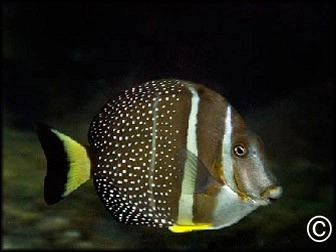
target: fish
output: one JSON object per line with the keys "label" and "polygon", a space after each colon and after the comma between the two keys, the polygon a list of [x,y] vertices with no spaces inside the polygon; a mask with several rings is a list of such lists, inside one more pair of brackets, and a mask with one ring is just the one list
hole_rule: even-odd
{"label": "fish", "polygon": [[153,228],[168,228],[171,232],[178,233],[206,230],[216,230],[233,225],[260,206],[269,205],[281,197],[283,190],[270,169],[262,140],[249,128],[247,124],[225,97],[204,85],[185,80],[173,79],[161,79],[131,86],[106,102],[94,117],[90,124],[88,132],[88,144],[83,144],[47,125],[39,122],[35,122],[35,129],[47,162],[46,175],[44,179],[44,200],[49,205],[55,204],[65,198],[87,181],[92,179],[97,194],[108,212],[119,222],[126,224],[147,226]]}

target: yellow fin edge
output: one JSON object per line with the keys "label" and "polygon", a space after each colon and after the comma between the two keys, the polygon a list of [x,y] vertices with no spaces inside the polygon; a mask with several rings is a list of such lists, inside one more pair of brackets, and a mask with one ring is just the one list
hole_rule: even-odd
{"label": "yellow fin edge", "polygon": [[212,224],[208,223],[198,223],[194,225],[181,225],[175,224],[169,227],[169,229],[171,232],[178,233],[183,233],[195,231],[198,231],[210,229],[213,227]]}
{"label": "yellow fin edge", "polygon": [[70,165],[69,170],[67,176],[67,181],[65,190],[61,197],[67,196],[81,185],[90,179],[91,166],[91,162],[85,147],[77,142],[71,138],[61,133],[56,130],[52,129],[52,132],[58,136],[58,137],[63,143],[68,159]]}

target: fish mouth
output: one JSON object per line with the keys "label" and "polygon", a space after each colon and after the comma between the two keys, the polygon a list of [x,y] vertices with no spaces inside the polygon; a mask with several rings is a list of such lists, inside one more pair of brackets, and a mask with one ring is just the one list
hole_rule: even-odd
{"label": "fish mouth", "polygon": [[258,197],[254,195],[247,194],[240,191],[238,193],[240,197],[244,200],[250,201],[257,205],[266,205],[271,204],[275,202],[282,196],[283,192],[283,190],[281,186],[271,186],[266,189],[260,194],[260,197]]}
{"label": "fish mouth", "polygon": [[269,202],[269,203],[273,203],[275,202],[282,196],[283,192],[283,188],[280,186],[273,186],[269,187],[261,193],[261,198]]}

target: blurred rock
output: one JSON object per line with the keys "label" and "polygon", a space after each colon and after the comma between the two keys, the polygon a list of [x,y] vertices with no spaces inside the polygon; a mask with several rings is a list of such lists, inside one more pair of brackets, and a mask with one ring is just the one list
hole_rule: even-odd
{"label": "blurred rock", "polygon": [[43,232],[50,232],[61,231],[71,227],[71,222],[65,217],[55,216],[53,217],[47,217],[40,220],[36,225],[37,229]]}

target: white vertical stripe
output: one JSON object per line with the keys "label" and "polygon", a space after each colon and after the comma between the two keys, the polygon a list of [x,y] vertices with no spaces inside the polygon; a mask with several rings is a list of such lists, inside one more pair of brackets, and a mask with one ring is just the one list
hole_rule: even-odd
{"label": "white vertical stripe", "polygon": [[198,155],[197,140],[197,117],[199,106],[199,101],[200,99],[197,92],[193,86],[189,86],[189,90],[190,90],[192,95],[191,100],[191,108],[189,116],[188,125],[187,137],[187,141],[186,145],[188,150],[197,156]]}
{"label": "white vertical stripe", "polygon": [[225,126],[223,140],[223,147],[222,152],[223,162],[224,172],[224,176],[228,185],[231,189],[235,189],[234,177],[233,172],[233,162],[231,154],[232,144],[231,138],[232,136],[232,122],[231,107],[232,106],[228,105],[226,113],[225,122]]}
{"label": "white vertical stripe", "polygon": [[[192,182],[191,180],[190,174],[192,174],[192,165],[187,157],[185,165],[182,184],[181,189],[181,195],[179,201],[178,217],[177,221],[179,225],[191,225],[194,223],[192,222],[193,216],[194,193],[195,177]],[[197,142],[197,117],[199,106],[199,101],[200,99],[196,90],[192,85],[187,85],[191,93],[191,107],[188,121],[187,140],[186,146],[187,150],[197,156],[198,155]],[[189,176],[186,180],[186,178],[189,174]]]}
{"label": "white vertical stripe", "polygon": [[152,151],[151,158],[149,173],[149,179],[148,183],[149,189],[149,200],[150,200],[149,204],[155,211],[156,206],[154,196],[153,190],[154,178],[154,173],[156,157],[156,139],[157,127],[158,107],[159,99],[159,95],[156,95],[155,100],[152,107],[152,122],[153,120],[152,132],[151,151]]}

